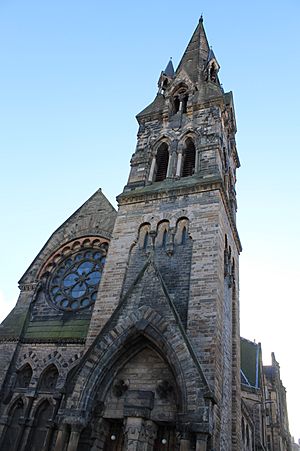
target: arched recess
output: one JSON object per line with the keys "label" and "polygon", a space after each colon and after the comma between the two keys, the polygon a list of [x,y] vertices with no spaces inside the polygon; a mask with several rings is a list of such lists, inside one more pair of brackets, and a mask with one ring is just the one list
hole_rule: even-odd
{"label": "arched recess", "polygon": [[176,226],[175,239],[175,243],[180,245],[184,245],[188,242],[189,236],[189,219],[186,217],[182,217],[177,220]]}
{"label": "arched recess", "polygon": [[169,236],[169,229],[170,225],[168,220],[163,220],[159,222],[157,226],[157,234],[155,244],[156,242],[156,247],[159,247],[166,248],[168,242]]}
{"label": "arched recess", "polygon": [[154,181],[162,181],[166,178],[168,169],[169,159],[169,150],[167,142],[163,142],[158,148],[156,155],[156,168],[155,172]]}
{"label": "arched recess", "polygon": [[27,444],[26,451],[38,451],[43,450],[47,442],[47,437],[49,430],[50,421],[52,420],[53,412],[54,407],[50,403],[48,399],[44,399],[39,405],[35,412],[34,419],[33,427]]}
{"label": "arched recess", "polygon": [[189,94],[188,91],[188,87],[183,83],[178,84],[173,91],[171,98],[171,110],[172,108],[171,114],[175,114],[179,112],[186,113],[187,111],[187,106]]}
{"label": "arched recess", "polygon": [[[211,401],[213,396],[203,372],[182,331],[172,325],[169,320],[165,320],[156,310],[147,306],[141,306],[130,313],[123,311],[121,306],[113,315],[111,319],[114,323],[115,327],[109,322],[81,363],[76,372],[71,372],[66,381],[66,389],[69,394],[66,400],[65,409],[71,409],[75,414],[84,411],[91,422],[94,412],[98,412],[100,416],[106,420],[103,411],[107,395],[112,386],[112,382],[118,382],[116,389],[122,391],[127,389],[127,381],[116,381],[116,376],[128,361],[140,351],[147,348],[154,351],[167,366],[175,381],[177,418],[183,418],[187,412],[201,411],[207,420],[207,428],[212,416]],[[187,367],[193,384],[186,384],[186,371]],[[168,391],[168,385],[163,384],[162,389]],[[119,317],[121,311],[123,320]],[[197,399],[197,404],[195,407],[195,399]]]}
{"label": "arched recess", "polygon": [[148,245],[150,245],[149,232],[150,234],[150,223],[146,222],[145,221],[139,228],[138,238],[139,248],[142,249],[147,250]]}
{"label": "arched recess", "polygon": [[40,377],[39,383],[38,386],[39,391],[47,392],[51,392],[55,390],[59,374],[57,367],[53,364],[51,364],[44,370]]}
{"label": "arched recess", "polygon": [[[123,449],[128,409],[134,408],[134,416],[143,418],[145,406],[139,408],[140,399],[150,402],[151,406],[151,420],[163,431],[169,428],[170,436],[176,437],[176,426],[177,414],[186,412],[185,396],[183,385],[184,375],[182,371],[178,374],[174,367],[165,354],[165,345],[157,336],[157,330],[147,331],[132,328],[125,342],[109,358],[100,361],[98,367],[102,374],[90,376],[94,383],[94,387],[89,396],[94,402],[88,428],[97,422],[97,406],[101,406],[102,416],[109,427],[102,439],[107,451]],[[88,450],[92,443],[87,434],[83,433],[80,439],[81,443],[80,451],[84,449]],[[111,442],[111,434],[116,437],[115,442]],[[118,443],[119,447],[113,447]],[[156,332],[155,342],[153,341]]]}
{"label": "arched recess", "polygon": [[[183,381],[184,376],[182,372],[174,362],[170,362],[164,351],[165,343],[163,344],[159,339],[159,343],[156,343],[157,337],[155,341],[153,341],[154,330],[149,330],[141,332],[135,329],[131,331],[125,343],[111,357],[110,362],[105,363],[106,371],[102,378],[97,381],[97,385],[95,385],[94,390],[97,394],[97,398],[102,400],[104,402],[108,393],[112,388],[113,380],[118,383],[121,377],[125,384],[127,379],[123,380],[122,369],[133,360],[135,364],[135,367],[139,366],[137,362],[141,356],[147,355],[148,359],[155,352],[162,362],[165,362],[173,376],[176,386],[176,401],[179,411],[184,410],[185,402],[184,384]],[[115,374],[116,379],[112,379]]]}
{"label": "arched recess", "polygon": [[[178,404],[178,412],[184,413],[187,407],[187,402],[188,396],[194,396],[187,393],[187,388],[185,382],[185,376],[181,362],[179,359],[177,349],[171,345],[171,336],[174,340],[175,331],[166,333],[167,325],[162,319],[160,315],[152,309],[142,307],[133,314],[126,318],[126,326],[118,325],[118,331],[122,331],[118,335],[113,341],[109,338],[103,337],[103,342],[99,343],[90,357],[86,362],[83,367],[79,369],[76,375],[72,374],[72,381],[68,379],[65,385],[69,385],[73,382],[75,386],[72,390],[74,393],[78,389],[81,395],[78,400],[74,400],[71,395],[66,405],[76,405],[76,409],[90,411],[93,407],[93,399],[103,400],[110,386],[112,378],[112,374],[116,374],[132,354],[132,350],[134,346],[138,349],[141,345],[145,346],[145,341],[156,350],[166,362],[171,369],[177,384]],[[144,317],[151,314],[151,322]],[[194,377],[199,378],[199,373],[195,372]],[[184,354],[186,359],[191,357],[188,355]],[[91,366],[90,360],[95,363]],[[182,349],[180,347],[182,359]],[[131,326],[127,325],[132,322]],[[140,320],[136,319],[140,316]],[[106,343],[110,343],[109,347]]]}
{"label": "arched recess", "polygon": [[185,177],[193,175],[195,171],[196,151],[194,141],[189,137],[188,137],[185,142],[183,157],[182,173],[182,177]]}
{"label": "arched recess", "polygon": [[25,409],[25,405],[23,399],[18,398],[13,404],[8,413],[8,416],[10,420],[9,424],[6,429],[1,447],[4,451],[16,451],[19,439],[19,437],[22,427],[20,421],[24,414]]}
{"label": "arched recess", "polygon": [[16,388],[27,388],[29,387],[33,372],[31,367],[29,363],[26,363],[23,367],[18,370],[17,369]]}

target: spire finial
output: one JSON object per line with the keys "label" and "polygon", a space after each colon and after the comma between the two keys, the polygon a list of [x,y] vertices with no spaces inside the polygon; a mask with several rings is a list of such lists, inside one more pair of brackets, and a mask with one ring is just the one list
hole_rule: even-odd
{"label": "spire finial", "polygon": [[200,23],[203,23],[203,14],[202,12],[199,20]]}

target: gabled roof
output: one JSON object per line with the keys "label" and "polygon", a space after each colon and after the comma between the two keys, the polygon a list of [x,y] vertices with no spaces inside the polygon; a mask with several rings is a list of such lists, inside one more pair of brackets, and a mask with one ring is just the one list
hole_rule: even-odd
{"label": "gabled roof", "polygon": [[[88,229],[92,227],[88,221],[93,217],[94,222],[97,226],[97,228],[105,238],[110,238],[113,228],[117,212],[99,188],[83,205],[79,208],[61,225],[55,230],[34,260],[19,281],[20,284],[27,283],[29,279],[35,280],[38,269],[54,249],[75,237],[89,233]],[[74,225],[76,225],[76,236],[72,237],[72,230],[74,229]]]}
{"label": "gabled roof", "polygon": [[162,110],[164,106],[165,102],[165,98],[164,98],[163,94],[158,93],[153,102],[149,105],[143,110],[139,113],[138,113],[136,117],[137,119],[142,116],[152,113],[158,112]]}

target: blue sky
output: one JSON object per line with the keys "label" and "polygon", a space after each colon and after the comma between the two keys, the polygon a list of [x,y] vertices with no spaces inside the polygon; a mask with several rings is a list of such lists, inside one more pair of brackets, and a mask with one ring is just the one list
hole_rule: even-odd
{"label": "blue sky", "polygon": [[4,317],[15,303],[18,295],[17,282],[49,236],[66,218],[100,187],[113,203],[127,181],[130,157],[135,149],[137,126],[134,116],[154,99],[159,75],[171,56],[176,67],[202,12],[207,35],[221,66],[220,76],[224,89],[233,91],[238,126],[237,143],[242,166],[238,173],[238,225],[243,247],[240,269],[241,334],[252,340],[261,341],[265,362],[269,363],[272,350],[281,364],[282,378],[287,389],[291,432],[298,438],[300,434],[297,416],[300,399],[298,386],[299,362],[299,260],[300,242],[298,230],[300,217],[298,175],[300,164],[298,135],[299,123],[299,21],[300,5],[299,0],[252,2],[227,1],[187,1],[115,2],[60,0],[0,0],[0,121],[1,125],[0,142],[1,165],[0,190],[1,222],[0,318]]}

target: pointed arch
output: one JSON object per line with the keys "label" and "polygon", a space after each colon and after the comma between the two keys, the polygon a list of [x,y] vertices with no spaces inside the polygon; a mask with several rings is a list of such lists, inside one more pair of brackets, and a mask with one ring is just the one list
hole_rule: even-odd
{"label": "pointed arch", "polygon": [[[115,311],[112,320],[117,322],[116,327],[110,328],[110,321],[80,364],[76,371],[71,373],[66,382],[69,395],[66,401],[66,409],[70,408],[74,410],[91,412],[95,405],[95,400],[101,402],[111,383],[111,376],[116,373],[123,357],[131,354],[133,343],[142,343],[146,340],[154,346],[168,364],[176,381],[176,388],[178,395],[178,406],[177,411],[180,415],[192,407],[197,395],[199,409],[207,409],[204,397],[198,397],[200,393],[210,398],[214,399],[202,369],[191,348],[182,326],[178,328],[172,326],[171,322],[164,320],[157,311],[148,306],[141,306],[123,319],[117,320],[119,309]],[[194,385],[186,385],[185,373],[188,366]]]}
{"label": "pointed arch", "polygon": [[185,225],[182,230],[181,244],[184,245],[186,242],[188,237],[187,228]]}
{"label": "pointed arch", "polygon": [[180,110],[182,114],[187,112],[187,106],[189,94],[188,90],[188,86],[185,83],[181,82],[173,89],[171,97],[171,102],[172,114],[177,114]]}
{"label": "pointed arch", "polygon": [[185,142],[185,146],[183,156],[183,158],[182,177],[185,177],[193,175],[195,171],[196,151],[195,145],[193,139],[190,137],[188,137]]}
{"label": "pointed arch", "polygon": [[162,247],[165,248],[166,248],[167,243],[168,233],[166,229],[165,229],[163,233],[162,240]]}
{"label": "pointed arch", "polygon": [[149,222],[144,222],[146,223],[141,224],[139,228],[138,236],[138,240],[139,246],[141,249],[147,250],[149,244],[150,244],[149,240],[150,224]]}
{"label": "pointed arch", "polygon": [[168,169],[169,159],[169,148],[167,143],[166,142],[162,142],[160,146],[158,148],[156,155],[156,171],[154,180],[157,182],[158,181],[162,181],[166,178]]}
{"label": "pointed arch", "polygon": [[[90,380],[92,383],[89,388],[89,396],[87,393],[82,394],[82,401],[89,402],[97,396],[98,401],[102,402],[105,400],[107,393],[111,386],[113,375],[116,375],[125,365],[132,358],[147,348],[151,349],[159,355],[168,365],[172,373],[177,384],[176,390],[177,396],[177,404],[180,411],[185,411],[186,403],[186,397],[184,377],[184,373],[176,357],[174,351],[170,352],[170,347],[165,338],[160,336],[154,326],[149,323],[146,329],[140,331],[140,326],[146,326],[141,324],[130,328],[122,339],[122,343],[117,347],[114,353],[107,352],[101,363],[101,369],[99,364],[93,374]],[[117,346],[115,342],[114,348]]]}
{"label": "pointed arch", "polygon": [[[170,367],[174,375],[178,385],[179,401],[179,410],[183,412],[186,408],[188,395],[185,383],[185,376],[179,356],[177,348],[172,346],[171,341],[177,334],[174,328],[171,328],[156,311],[148,307],[142,306],[128,317],[122,322],[118,324],[118,328],[104,336],[94,349],[87,359],[85,359],[77,370],[76,374],[72,373],[72,380],[68,377],[65,386],[70,386],[73,382],[74,386],[73,394],[78,389],[81,394],[79,399],[73,401],[71,393],[69,400],[70,405],[76,404],[79,409],[91,409],[92,405],[92,401],[95,397],[99,387],[103,386],[103,382],[106,377],[110,377],[109,372],[121,363],[121,356],[131,352],[133,344],[141,339],[148,340],[157,350],[163,357]],[[200,378],[199,373],[195,372],[194,379]],[[188,354],[183,353],[185,355],[184,359],[190,359]],[[183,342],[178,338],[178,345]],[[180,352],[182,357],[182,347]]]}
{"label": "pointed arch", "polygon": [[33,372],[31,365],[28,362],[23,365],[18,371],[17,369],[16,388],[28,388],[30,384]]}
{"label": "pointed arch", "polygon": [[11,407],[8,412],[8,417],[9,415],[10,422],[5,431],[1,449],[6,450],[15,450],[19,440],[19,436],[21,432],[21,428],[20,421],[24,415],[25,409],[25,404],[23,399],[20,397],[14,401]]}
{"label": "pointed arch", "polygon": [[38,387],[40,391],[49,392],[51,392],[55,390],[57,382],[59,376],[59,372],[56,366],[52,363],[43,371],[40,377]]}
{"label": "pointed arch", "polygon": [[170,225],[168,220],[163,220],[159,222],[157,226],[157,233],[156,242],[158,247],[166,248],[168,240],[168,237]]}
{"label": "pointed arch", "polygon": [[[153,401],[153,411],[157,410],[162,403],[167,406],[168,412],[167,419],[175,421],[178,410],[182,412],[182,397],[180,387],[176,379],[176,375],[170,363],[166,358],[164,352],[160,349],[159,344],[153,341],[148,334],[141,331],[134,331],[124,344],[107,365],[107,370],[102,380],[98,382],[94,394],[97,394],[97,398],[104,407],[105,416],[109,417],[113,416],[115,411],[123,405],[126,398],[127,390],[131,391],[140,390],[155,394]],[[162,412],[160,417],[163,421]],[[167,382],[168,386],[162,384]],[[166,391],[170,388],[170,392]]]}
{"label": "pointed arch", "polygon": [[176,244],[182,245],[186,244],[189,237],[189,219],[186,217],[181,217],[177,220],[176,225],[175,240]]}
{"label": "pointed arch", "polygon": [[52,419],[54,406],[50,402],[48,399],[43,399],[38,406],[35,412],[33,428],[28,441],[28,445],[27,449],[31,451],[40,451],[44,446],[46,442],[50,423]]}

